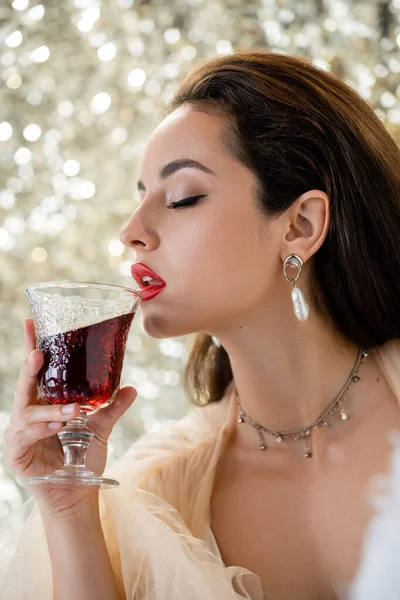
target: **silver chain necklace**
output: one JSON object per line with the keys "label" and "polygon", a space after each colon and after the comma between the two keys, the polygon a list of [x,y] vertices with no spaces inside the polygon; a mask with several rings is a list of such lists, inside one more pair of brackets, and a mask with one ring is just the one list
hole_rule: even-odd
{"label": "silver chain necklace", "polygon": [[238,394],[236,394],[236,400],[239,406],[240,413],[238,419],[238,423],[247,423],[253,427],[258,432],[260,446],[258,448],[262,451],[266,450],[268,447],[265,441],[264,434],[268,434],[275,437],[275,441],[279,443],[286,439],[292,439],[296,440],[303,439],[305,443],[305,458],[312,458],[312,453],[308,439],[312,431],[319,427],[326,427],[328,424],[326,419],[335,412],[340,410],[341,420],[347,420],[348,416],[343,407],[342,403],[352,383],[357,382],[361,379],[357,373],[358,369],[368,356],[367,350],[360,347],[357,359],[353,368],[347,380],[339,394],[323,413],[309,426],[296,431],[278,431],[270,430],[255,421],[245,413],[241,404]]}

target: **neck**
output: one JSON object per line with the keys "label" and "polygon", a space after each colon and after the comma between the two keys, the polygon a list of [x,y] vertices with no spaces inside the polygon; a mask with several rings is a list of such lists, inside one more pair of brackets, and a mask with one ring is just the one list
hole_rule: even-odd
{"label": "neck", "polygon": [[[290,319],[286,330],[282,321],[277,324],[265,323],[264,328],[260,322],[243,324],[233,332],[224,332],[218,336],[230,358],[234,382],[243,410],[254,421],[273,431],[290,431],[303,429],[311,425],[328,407],[338,396],[355,365],[360,346],[347,341],[330,328],[318,315],[312,313],[306,322],[297,322],[294,316]],[[244,442],[258,447],[257,434],[248,423],[239,426],[238,434]],[[343,401],[343,408],[347,408],[349,402],[357,395],[361,382],[351,385]],[[361,365],[358,374],[363,379],[365,365]],[[340,420],[339,412],[327,420]]]}

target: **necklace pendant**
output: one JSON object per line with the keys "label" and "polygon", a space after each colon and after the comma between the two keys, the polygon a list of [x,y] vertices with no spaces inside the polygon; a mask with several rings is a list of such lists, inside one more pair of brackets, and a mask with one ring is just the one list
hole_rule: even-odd
{"label": "necklace pendant", "polygon": [[279,443],[282,442],[283,438],[279,435],[277,435],[275,439],[277,440],[275,441]]}
{"label": "necklace pendant", "polygon": [[322,426],[325,427],[329,426],[328,425],[327,421],[325,420],[322,421]]}
{"label": "necklace pendant", "polygon": [[360,376],[359,376],[355,374],[352,378],[354,382],[356,382],[360,381]]}
{"label": "necklace pendant", "polygon": [[348,416],[345,412],[344,409],[341,409],[341,419],[343,420],[347,420]]}
{"label": "necklace pendant", "polygon": [[239,416],[237,420],[239,422],[237,423],[242,423],[244,422],[244,418],[241,416]]}
{"label": "necklace pendant", "polygon": [[312,456],[312,452],[308,441],[306,437],[304,438],[305,446],[305,458],[311,458]]}
{"label": "necklace pendant", "polygon": [[257,431],[259,439],[259,449],[262,451],[266,450],[267,447],[263,433],[263,429],[261,427],[257,429]]}

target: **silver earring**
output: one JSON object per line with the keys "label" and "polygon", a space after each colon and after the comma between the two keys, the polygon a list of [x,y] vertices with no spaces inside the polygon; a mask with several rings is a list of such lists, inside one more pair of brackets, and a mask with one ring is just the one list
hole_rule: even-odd
{"label": "silver earring", "polygon": [[221,344],[218,339],[218,338],[214,337],[216,336],[211,336],[211,338],[215,346],[219,348],[220,346],[221,348]]}
{"label": "silver earring", "polygon": [[[302,291],[296,286],[296,282],[299,278],[304,264],[301,258],[297,255],[294,254],[287,257],[283,266],[283,272],[286,280],[292,283],[293,287],[291,294],[293,304],[294,314],[298,320],[303,321],[307,319],[309,315],[309,307],[305,299]],[[297,267],[298,271],[294,278],[289,278],[286,271],[288,265],[293,265]]]}

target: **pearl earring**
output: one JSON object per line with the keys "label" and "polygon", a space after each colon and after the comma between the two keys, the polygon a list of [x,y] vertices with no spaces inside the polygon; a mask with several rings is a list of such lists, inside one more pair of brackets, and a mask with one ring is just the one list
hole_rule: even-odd
{"label": "pearl earring", "polygon": [[[291,294],[293,304],[294,314],[298,320],[303,321],[307,319],[309,315],[309,307],[301,290],[296,287],[296,282],[299,278],[304,263],[298,255],[291,255],[286,258],[283,267],[283,272],[286,280],[293,284],[293,288]],[[294,278],[288,278],[286,270],[288,265],[293,265],[297,267],[298,271]]]}
{"label": "pearl earring", "polygon": [[219,342],[218,338],[214,337],[216,336],[211,336],[211,338],[213,342],[216,347],[221,347],[221,343]]}

